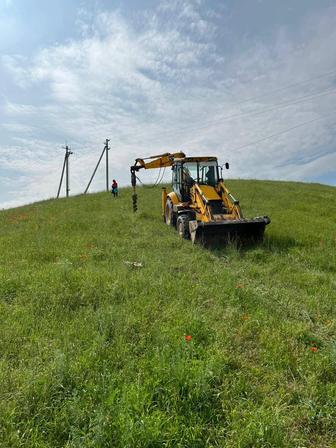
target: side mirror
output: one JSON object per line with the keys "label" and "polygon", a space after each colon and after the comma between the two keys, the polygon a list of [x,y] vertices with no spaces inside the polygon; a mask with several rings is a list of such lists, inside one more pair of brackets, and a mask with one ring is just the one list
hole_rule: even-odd
{"label": "side mirror", "polygon": [[225,168],[228,169],[229,169],[229,164],[227,161],[225,164]]}

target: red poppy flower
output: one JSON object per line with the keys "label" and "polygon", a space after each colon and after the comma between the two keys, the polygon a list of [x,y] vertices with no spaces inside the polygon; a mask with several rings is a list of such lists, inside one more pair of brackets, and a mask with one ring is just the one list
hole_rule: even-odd
{"label": "red poppy flower", "polygon": [[191,335],[186,335],[185,338],[186,341],[189,342],[191,341],[192,337]]}
{"label": "red poppy flower", "polygon": [[311,348],[310,346],[310,350],[314,353],[315,353],[319,350],[318,349],[316,346],[312,346]]}

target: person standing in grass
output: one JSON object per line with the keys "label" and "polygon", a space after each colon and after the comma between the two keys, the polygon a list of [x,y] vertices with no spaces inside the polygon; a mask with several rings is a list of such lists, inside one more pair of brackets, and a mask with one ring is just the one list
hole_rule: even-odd
{"label": "person standing in grass", "polygon": [[112,186],[112,191],[113,197],[118,197],[118,184],[115,179],[113,179]]}

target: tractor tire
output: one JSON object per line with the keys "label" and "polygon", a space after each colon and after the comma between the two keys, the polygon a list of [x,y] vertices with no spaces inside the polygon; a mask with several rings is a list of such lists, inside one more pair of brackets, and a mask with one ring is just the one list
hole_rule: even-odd
{"label": "tractor tire", "polygon": [[170,226],[176,227],[176,216],[173,210],[173,205],[170,199],[168,199],[166,203],[165,212],[165,223]]}
{"label": "tractor tire", "polygon": [[186,214],[181,214],[177,219],[177,230],[180,237],[181,238],[186,239],[190,239],[189,223],[190,219],[188,215]]}

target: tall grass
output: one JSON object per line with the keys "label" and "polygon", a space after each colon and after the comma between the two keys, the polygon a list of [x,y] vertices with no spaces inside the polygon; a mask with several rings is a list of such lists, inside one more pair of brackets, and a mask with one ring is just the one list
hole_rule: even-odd
{"label": "tall grass", "polygon": [[269,215],[273,221],[267,228],[265,242],[259,246],[246,249],[231,247],[209,250],[179,239],[177,233],[163,224],[160,214],[160,189],[139,189],[139,212],[134,215],[131,210],[130,190],[124,189],[116,200],[104,193],[40,203],[0,212],[0,446],[7,447],[235,447],[319,447],[336,447],[336,378],[335,313],[336,261],[335,188],[320,185],[263,181],[231,181],[227,184],[240,200],[246,215]]}

